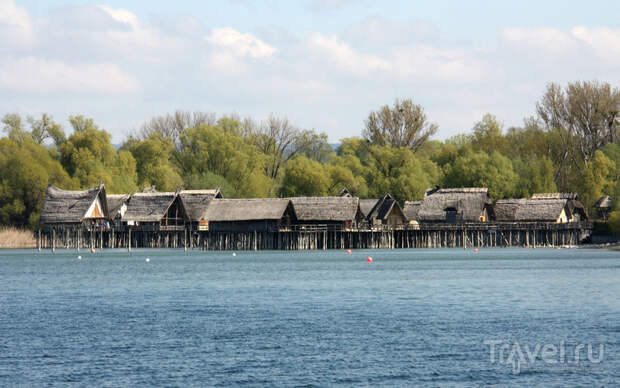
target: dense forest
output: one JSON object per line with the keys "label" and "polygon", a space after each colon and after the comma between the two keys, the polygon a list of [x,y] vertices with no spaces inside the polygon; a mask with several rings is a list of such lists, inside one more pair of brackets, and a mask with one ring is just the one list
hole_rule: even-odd
{"label": "dense forest", "polygon": [[[300,129],[283,117],[272,116],[261,122],[232,115],[219,117],[211,113],[179,111],[153,118],[146,122],[117,149],[111,144],[111,135],[89,118],[79,115],[69,117],[70,134],[48,114],[25,118],[13,112],[1,118],[5,136],[0,139],[0,224],[37,228],[45,189],[50,183],[65,189],[86,189],[105,181],[108,193],[129,193],[151,185],[160,191],[220,187],[225,197],[317,196],[337,195],[344,185],[357,196],[375,198],[389,192],[401,201],[420,199],[427,188],[439,185],[443,187],[487,186],[494,199],[530,196],[534,192],[577,192],[589,211],[602,194],[619,198],[620,150],[619,128],[620,91],[607,83],[578,81],[567,85],[549,84],[535,107],[537,115],[525,118],[522,127],[504,128],[501,120],[487,113],[466,132],[443,141],[431,140],[438,128],[419,105],[407,98],[382,107],[360,120],[360,137],[344,138],[335,151],[329,143],[327,135],[316,130]],[[612,213],[611,224],[620,226],[620,211]]]}

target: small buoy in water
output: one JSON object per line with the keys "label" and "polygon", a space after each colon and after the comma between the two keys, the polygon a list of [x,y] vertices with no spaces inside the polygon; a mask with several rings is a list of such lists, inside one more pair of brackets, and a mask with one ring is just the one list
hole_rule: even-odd
{"label": "small buoy in water", "polygon": [[233,257],[237,255],[236,254],[234,251],[232,254]]}
{"label": "small buoy in water", "polygon": [[474,250],[474,253],[477,253],[478,251],[478,250],[476,247]]}
{"label": "small buoy in water", "polygon": [[90,252],[94,254],[96,252],[94,248],[91,248]]}
{"label": "small buoy in water", "polygon": [[80,255],[76,258],[79,260],[83,259],[82,258],[82,256]]}
{"label": "small buoy in water", "polygon": [[349,255],[353,254],[351,253],[353,252],[349,249],[345,252]]}
{"label": "small buoy in water", "polygon": [[147,263],[150,262],[150,258],[147,257],[145,260]]}
{"label": "small buoy in water", "polygon": [[368,262],[372,262],[373,261],[372,257],[368,256],[370,257],[367,257],[366,261]]}

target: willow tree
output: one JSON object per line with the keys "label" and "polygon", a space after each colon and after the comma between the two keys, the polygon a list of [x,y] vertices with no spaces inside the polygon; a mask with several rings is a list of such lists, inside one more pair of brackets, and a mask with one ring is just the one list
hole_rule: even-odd
{"label": "willow tree", "polygon": [[397,99],[392,107],[385,105],[375,112],[371,112],[365,122],[365,126],[363,130],[363,136],[370,142],[376,145],[384,146],[388,145],[398,147],[406,147],[416,151],[438,130],[438,125],[434,123],[429,122],[422,106],[413,103],[411,99],[402,100],[402,102]]}

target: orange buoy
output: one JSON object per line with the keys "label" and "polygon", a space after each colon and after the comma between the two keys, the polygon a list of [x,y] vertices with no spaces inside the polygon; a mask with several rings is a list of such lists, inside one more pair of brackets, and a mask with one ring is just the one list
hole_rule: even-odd
{"label": "orange buoy", "polygon": [[94,254],[96,252],[94,248],[91,248],[90,252]]}
{"label": "orange buoy", "polygon": [[349,249],[345,252],[349,255],[353,254],[351,253],[353,252]]}
{"label": "orange buoy", "polygon": [[368,262],[372,262],[373,261],[372,257],[368,256],[370,257],[367,257],[366,261]]}
{"label": "orange buoy", "polygon": [[477,253],[478,251],[477,247],[476,249],[475,247],[474,252]]}

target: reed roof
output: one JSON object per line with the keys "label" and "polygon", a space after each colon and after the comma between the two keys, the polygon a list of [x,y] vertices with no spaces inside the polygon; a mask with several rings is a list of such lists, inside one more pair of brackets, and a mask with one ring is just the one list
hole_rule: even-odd
{"label": "reed roof", "polygon": [[422,201],[405,201],[403,209],[403,213],[408,221],[417,221],[418,219],[418,213],[420,208],[421,202]]}
{"label": "reed roof", "polygon": [[536,193],[532,195],[532,199],[557,199],[574,200],[578,200],[578,195],[575,193]]}
{"label": "reed roof", "polygon": [[222,198],[219,189],[211,189],[209,190],[183,190],[179,192],[179,195],[188,214],[188,215],[192,221],[199,221],[202,217],[211,201],[215,198]]}
{"label": "reed roof", "polygon": [[122,205],[128,202],[130,195],[128,194],[108,194],[107,197],[107,206],[111,218],[115,218],[121,209]]}
{"label": "reed roof", "polygon": [[436,222],[446,221],[446,210],[452,208],[456,210],[457,214],[457,220],[464,222],[478,222],[480,216],[487,205],[490,208],[491,203],[487,188],[437,188],[427,190],[419,207],[417,216],[419,221]]}
{"label": "reed roof", "polygon": [[558,198],[549,198],[547,199],[506,199],[498,200],[495,205],[495,215],[497,221],[511,221],[524,222],[528,221],[549,222],[555,222],[560,216],[563,210],[565,210],[567,217],[571,218],[571,213],[566,199]]}
{"label": "reed roof", "polygon": [[78,223],[83,221],[88,210],[99,195],[104,219],[108,217],[105,189],[103,184],[88,190],[78,191],[63,190],[52,185],[48,186],[46,193],[40,218],[40,221],[45,224],[54,223]]}
{"label": "reed roof", "polygon": [[612,208],[613,206],[613,202],[610,196],[602,196],[596,203],[594,206],[596,208],[603,209]]}
{"label": "reed roof", "polygon": [[394,208],[396,207],[402,215],[403,212],[398,203],[390,194],[386,194],[380,199],[377,202],[370,212],[367,217],[370,221],[370,219],[386,220],[389,216]]}
{"label": "reed roof", "polygon": [[364,218],[367,218],[372,210],[375,206],[379,200],[380,199],[360,199],[359,202],[360,210]]}
{"label": "reed roof", "polygon": [[240,221],[263,220],[280,220],[284,215],[286,210],[290,203],[290,199],[274,198],[257,198],[253,199],[212,199],[201,218],[210,221]]}
{"label": "reed roof", "polygon": [[127,209],[122,218],[123,221],[154,222],[160,221],[165,215],[168,209],[174,201],[177,195],[173,192],[144,192],[133,194],[127,203]]}
{"label": "reed roof", "polygon": [[359,207],[359,198],[355,197],[292,197],[291,201],[296,216],[299,221],[352,221],[356,219],[357,214]]}

